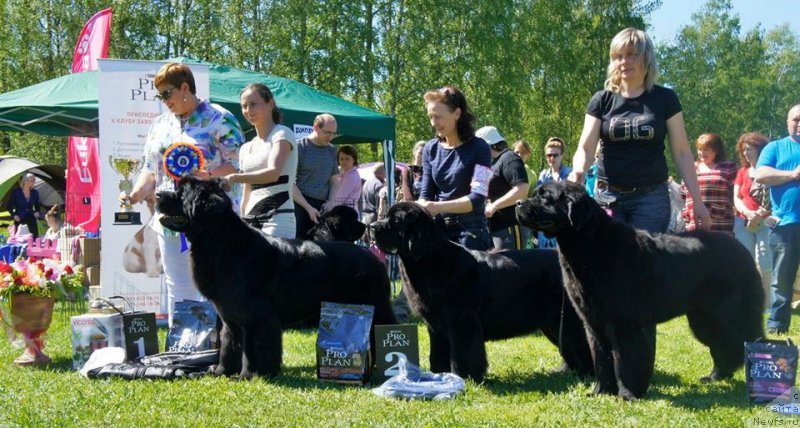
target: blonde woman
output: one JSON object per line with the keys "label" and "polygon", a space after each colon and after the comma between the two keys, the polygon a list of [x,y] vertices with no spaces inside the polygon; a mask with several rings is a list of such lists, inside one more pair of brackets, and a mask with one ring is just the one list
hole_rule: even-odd
{"label": "blonde woman", "polygon": [[[588,105],[583,128],[577,149],[572,161],[573,171],[568,178],[572,181],[583,183],[585,174],[595,157],[595,150],[599,142],[600,147],[597,159],[597,175],[595,199],[612,213],[613,217],[634,227],[652,232],[667,232],[671,210],[668,189],[668,168],[664,154],[665,140],[668,135],[671,154],[689,192],[696,200],[701,197],[694,165],[694,158],[687,139],[681,105],[675,93],[671,89],[655,84],[658,72],[653,44],[646,32],[628,27],[616,35],[610,45],[607,78],[604,89],[594,94]],[[704,204],[696,204],[693,209],[700,228],[708,230],[712,224],[709,213]]]}

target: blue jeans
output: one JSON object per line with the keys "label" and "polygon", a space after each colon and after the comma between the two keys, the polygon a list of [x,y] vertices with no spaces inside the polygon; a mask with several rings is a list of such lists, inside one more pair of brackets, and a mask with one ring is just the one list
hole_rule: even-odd
{"label": "blue jeans", "polygon": [[637,229],[641,229],[653,233],[663,233],[667,232],[670,220],[671,208],[667,182],[641,188],[631,192],[618,192],[605,189],[597,188],[594,197],[599,204],[610,211],[613,218]]}
{"label": "blue jeans", "polygon": [[487,219],[485,215],[473,214],[445,216],[446,232],[447,238],[451,241],[460,244],[469,249],[482,251],[486,251],[490,249],[492,245],[492,241],[489,232]]}
{"label": "blue jeans", "polygon": [[769,310],[769,316],[767,322],[767,328],[776,329],[780,332],[787,332],[790,324],[791,304],[793,293],[793,286],[800,263],[800,223],[775,227],[770,234],[770,248],[772,252],[773,268],[771,280],[771,291],[772,303]]}

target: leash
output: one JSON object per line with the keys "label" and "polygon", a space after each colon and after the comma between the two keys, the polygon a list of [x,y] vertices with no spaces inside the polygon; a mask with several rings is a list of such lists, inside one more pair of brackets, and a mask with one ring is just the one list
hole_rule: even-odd
{"label": "leash", "polygon": [[563,330],[564,316],[565,311],[564,308],[566,296],[566,291],[562,286],[562,303],[561,307],[559,327],[558,338],[558,345],[559,353],[563,356],[562,349]]}

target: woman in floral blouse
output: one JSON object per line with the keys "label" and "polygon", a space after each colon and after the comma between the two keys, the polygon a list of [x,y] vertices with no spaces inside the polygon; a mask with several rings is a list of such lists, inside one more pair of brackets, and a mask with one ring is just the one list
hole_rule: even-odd
{"label": "woman in floral blouse", "polygon": [[[170,63],[163,66],[156,75],[154,83],[158,92],[157,96],[169,110],[154,119],[147,136],[144,153],[145,161],[143,170],[131,194],[131,204],[140,203],[159,191],[174,191],[177,183],[163,169],[163,155],[172,144],[179,142],[191,143],[200,149],[205,159],[205,170],[193,172],[196,178],[222,177],[236,171],[238,164],[238,151],[244,140],[240,125],[232,114],[220,106],[198,98],[193,74],[186,64]],[[188,250],[184,248],[180,235],[161,226],[157,220],[150,223],[159,235],[159,245],[168,293],[169,323],[172,323],[175,302],[185,300],[205,301],[193,282]],[[233,193],[232,199],[238,212],[239,195]]]}

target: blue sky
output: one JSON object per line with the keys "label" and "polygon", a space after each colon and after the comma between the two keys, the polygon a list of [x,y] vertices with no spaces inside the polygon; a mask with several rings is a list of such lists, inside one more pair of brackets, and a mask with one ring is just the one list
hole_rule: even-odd
{"label": "blue sky", "polygon": [[[762,29],[768,30],[784,23],[789,22],[794,32],[800,35],[800,20],[797,16],[800,11],[800,0],[732,0],[733,12],[739,15],[740,24],[743,34],[753,28],[760,22]],[[672,41],[677,34],[680,28],[691,23],[691,15],[699,11],[706,1],[696,0],[662,0],[662,6],[651,14],[650,20],[651,28],[647,31],[656,43]],[[795,17],[794,23],[790,21],[789,17]]]}

